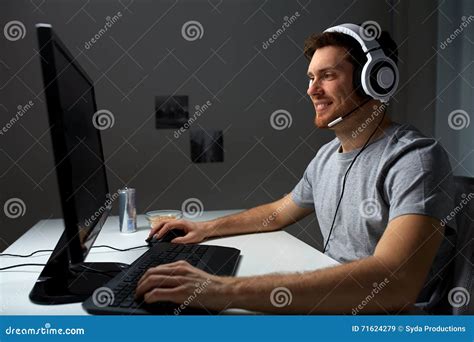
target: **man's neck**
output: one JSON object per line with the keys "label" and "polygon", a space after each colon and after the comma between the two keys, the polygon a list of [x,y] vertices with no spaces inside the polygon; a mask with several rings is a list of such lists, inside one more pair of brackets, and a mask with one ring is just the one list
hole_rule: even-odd
{"label": "man's neck", "polygon": [[[374,115],[373,105],[371,100],[366,106],[356,113],[343,125],[335,128],[335,133],[341,143],[341,146],[338,152],[349,152],[353,150],[361,148],[366,143],[370,136],[374,133],[370,139],[373,141],[382,135],[386,129],[392,122],[387,115],[383,115],[383,110],[378,115]],[[370,108],[367,112],[366,108]]]}

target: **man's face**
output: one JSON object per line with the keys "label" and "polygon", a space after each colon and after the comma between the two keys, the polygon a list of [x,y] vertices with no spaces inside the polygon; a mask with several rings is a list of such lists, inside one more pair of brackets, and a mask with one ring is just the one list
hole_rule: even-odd
{"label": "man's face", "polygon": [[310,79],[310,84],[307,93],[310,97],[313,103],[316,112],[315,123],[318,128],[326,128],[329,123],[339,117],[351,111],[355,106],[359,105],[362,99],[354,92],[352,79],[353,73],[353,66],[348,60],[347,50],[345,48],[336,46],[327,46],[316,50],[313,56],[308,69],[308,76]]}

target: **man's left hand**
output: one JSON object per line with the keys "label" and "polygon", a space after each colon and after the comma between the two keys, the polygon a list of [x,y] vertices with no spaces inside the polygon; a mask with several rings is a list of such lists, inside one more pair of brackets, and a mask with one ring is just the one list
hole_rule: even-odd
{"label": "man's left hand", "polygon": [[160,265],[147,270],[137,284],[136,293],[136,299],[143,299],[147,303],[151,303],[159,301],[170,301],[178,304],[189,303],[188,306],[197,308],[202,307],[214,310],[223,310],[230,307],[232,303],[232,298],[229,294],[230,288],[231,278],[212,275],[191,265],[187,261],[181,261]]}

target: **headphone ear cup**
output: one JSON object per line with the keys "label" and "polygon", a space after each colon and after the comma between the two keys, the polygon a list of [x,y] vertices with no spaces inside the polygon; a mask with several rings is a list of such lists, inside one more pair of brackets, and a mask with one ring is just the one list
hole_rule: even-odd
{"label": "headphone ear cup", "polygon": [[372,89],[378,93],[384,95],[389,93],[394,87],[396,83],[396,73],[393,66],[386,60],[381,60],[374,64],[370,71],[370,75],[369,80]]}

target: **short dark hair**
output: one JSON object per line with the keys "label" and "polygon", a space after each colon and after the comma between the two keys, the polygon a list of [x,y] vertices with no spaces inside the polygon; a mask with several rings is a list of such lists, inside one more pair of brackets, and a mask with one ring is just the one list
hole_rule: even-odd
{"label": "short dark hair", "polygon": [[[330,46],[337,46],[345,48],[348,53],[348,61],[352,64],[354,68],[363,66],[367,60],[366,56],[357,40],[350,36],[339,32],[325,32],[317,34],[313,34],[305,40],[304,49],[304,54],[308,60],[311,60],[316,50],[323,47]],[[398,49],[396,44],[387,31],[382,31],[380,35],[376,40],[380,45],[386,56],[392,59],[397,65],[398,61]]]}

